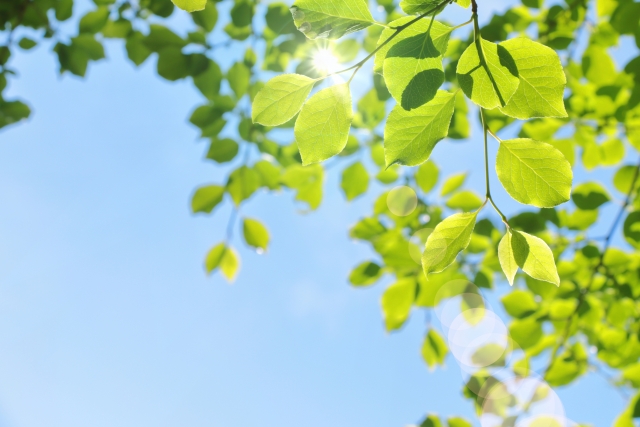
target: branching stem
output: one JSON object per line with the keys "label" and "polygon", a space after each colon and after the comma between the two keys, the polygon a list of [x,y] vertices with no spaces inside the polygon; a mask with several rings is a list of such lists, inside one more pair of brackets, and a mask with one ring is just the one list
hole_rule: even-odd
{"label": "branching stem", "polygon": [[[349,71],[354,70],[354,71],[348,82],[352,80],[360,68],[380,50],[406,29],[422,19],[432,14],[434,15],[445,6],[454,0],[444,0],[431,9],[419,15],[410,21],[397,27],[386,27],[395,30],[389,38],[388,38],[378,46],[368,55],[363,59],[354,65],[345,69],[328,74],[320,79],[319,80]],[[467,25],[471,21],[452,28],[452,31],[462,26]]]}

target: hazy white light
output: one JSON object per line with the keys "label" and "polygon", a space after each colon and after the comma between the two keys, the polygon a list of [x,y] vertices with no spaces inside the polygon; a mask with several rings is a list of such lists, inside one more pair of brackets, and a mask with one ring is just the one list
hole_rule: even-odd
{"label": "hazy white light", "polygon": [[338,59],[331,50],[326,48],[323,48],[316,51],[313,56],[313,64],[316,69],[317,70],[324,74],[328,74],[333,72],[338,71],[339,62]]}

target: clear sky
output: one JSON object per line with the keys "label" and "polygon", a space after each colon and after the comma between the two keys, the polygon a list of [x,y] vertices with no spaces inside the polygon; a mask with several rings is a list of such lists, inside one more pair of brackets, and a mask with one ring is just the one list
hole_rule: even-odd
{"label": "clear sky", "polygon": [[[256,426],[301,427],[391,427],[416,423],[426,412],[472,417],[472,404],[461,397],[461,373],[452,358],[445,367],[430,375],[418,354],[425,327],[422,312],[415,312],[403,331],[389,335],[383,329],[378,299],[385,286],[355,290],[345,280],[352,266],[373,256],[366,246],[349,241],[346,229],[370,209],[376,190],[349,204],[343,201],[334,169],[325,186],[325,199],[319,211],[301,216],[288,191],[276,196],[258,193],[243,210],[243,215],[264,219],[274,240],[265,256],[249,251],[236,239],[244,263],[237,282],[231,287],[218,276],[206,277],[202,267],[203,256],[224,234],[230,207],[219,208],[213,217],[193,217],[188,210],[190,195],[197,185],[222,181],[224,174],[204,158],[206,147],[186,118],[201,100],[188,82],[170,84],[155,77],[155,58],[136,71],[128,62],[119,42],[107,43],[108,60],[91,66],[86,80],[58,76],[49,45],[18,56],[13,61],[21,76],[12,83],[11,94],[27,99],[35,112],[29,121],[0,131],[0,427],[175,426],[252,427]],[[607,426],[624,407],[624,402],[599,376],[591,375],[559,393],[572,420]],[[441,142],[433,154],[445,175],[469,169],[469,186],[482,192],[481,146],[477,129],[470,143]],[[499,190],[499,200],[510,213],[520,208]],[[579,171],[576,183],[587,178]],[[597,175],[609,179],[611,170]]]}

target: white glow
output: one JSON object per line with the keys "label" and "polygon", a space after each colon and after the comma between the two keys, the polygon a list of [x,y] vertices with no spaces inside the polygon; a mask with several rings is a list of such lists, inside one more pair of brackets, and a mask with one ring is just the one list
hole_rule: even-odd
{"label": "white glow", "polygon": [[339,62],[338,59],[331,50],[326,48],[323,48],[316,51],[313,56],[313,66],[320,72],[324,74],[328,74],[333,72],[338,71]]}

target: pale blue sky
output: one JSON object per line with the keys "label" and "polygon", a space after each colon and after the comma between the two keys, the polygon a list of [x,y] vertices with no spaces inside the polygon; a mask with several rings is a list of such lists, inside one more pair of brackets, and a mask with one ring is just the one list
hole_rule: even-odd
{"label": "pale blue sky", "polygon": [[[231,287],[218,276],[205,278],[201,260],[208,249],[223,238],[230,207],[219,208],[213,217],[192,217],[187,206],[194,186],[223,180],[223,172],[203,159],[206,148],[186,119],[200,98],[188,82],[166,83],[155,76],[155,58],[136,71],[127,61],[118,42],[107,43],[108,61],[91,66],[86,80],[57,76],[49,45],[12,59],[21,76],[13,81],[9,93],[26,98],[35,112],[28,122],[0,131],[0,427],[170,426],[389,427],[418,422],[426,412],[472,416],[472,404],[461,397],[461,373],[453,360],[431,375],[418,355],[424,329],[424,314],[416,311],[403,331],[388,336],[382,327],[379,300],[383,285],[360,291],[349,287],[346,280],[350,268],[372,255],[366,246],[348,241],[347,228],[370,209],[376,191],[347,205],[338,189],[337,170],[330,174],[322,207],[310,215],[299,215],[288,191],[276,196],[260,193],[243,208],[243,215],[262,218],[274,237],[267,255],[256,255],[236,240],[244,264],[237,282]],[[599,377],[593,375],[560,392],[569,418],[606,427],[623,408],[623,400]],[[482,191],[484,180],[480,162],[482,151],[477,128],[471,143],[443,143],[433,153],[444,174],[470,169],[469,187]],[[499,202],[511,213],[520,208],[497,189]],[[610,170],[597,176],[610,177]]]}

